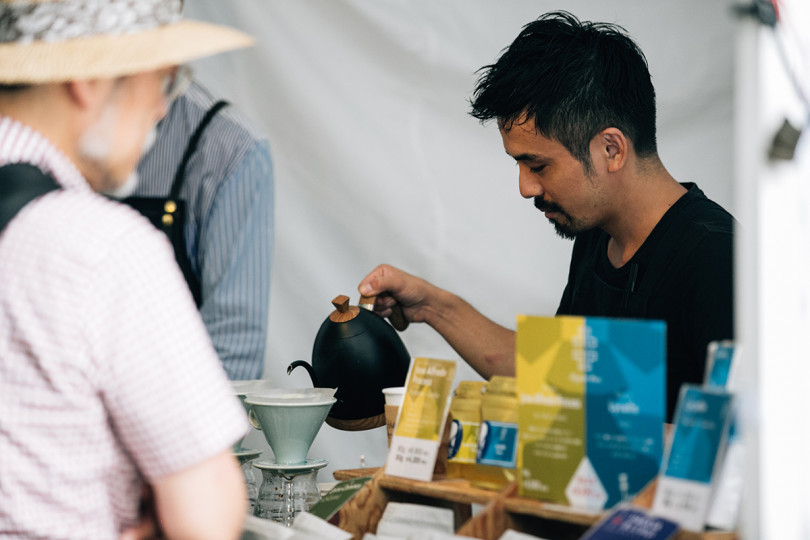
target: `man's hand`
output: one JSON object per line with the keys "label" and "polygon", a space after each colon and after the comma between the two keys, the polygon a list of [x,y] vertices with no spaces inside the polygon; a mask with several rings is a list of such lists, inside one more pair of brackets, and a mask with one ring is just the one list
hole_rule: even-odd
{"label": "man's hand", "polygon": [[137,525],[124,531],[118,540],[156,540],[161,537],[156,515],[153,492],[151,488],[148,484],[144,484],[142,491],[140,505],[140,520]]}
{"label": "man's hand", "polygon": [[405,326],[409,322],[426,322],[432,298],[441,290],[426,281],[389,265],[383,264],[376,268],[362,280],[358,287],[359,292],[366,296],[376,296],[374,311],[381,316],[396,319],[398,309],[404,318]]}
{"label": "man's hand", "polygon": [[153,516],[149,518],[144,517],[135,527],[125,530],[119,538],[119,540],[157,540],[160,538],[157,533],[156,523]]}
{"label": "man's hand", "polygon": [[391,317],[394,305],[401,308],[406,321],[427,323],[439,333],[469,365],[487,380],[493,375],[514,375],[515,335],[513,331],[503,327],[488,319],[463,299],[422,279],[386,264],[377,267],[360,282],[358,289],[363,296],[376,296],[374,311],[383,317]]}

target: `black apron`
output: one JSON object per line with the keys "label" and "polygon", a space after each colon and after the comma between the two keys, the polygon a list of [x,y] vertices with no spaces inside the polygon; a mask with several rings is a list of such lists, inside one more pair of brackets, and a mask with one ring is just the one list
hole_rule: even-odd
{"label": "black apron", "polygon": [[145,216],[154,226],[165,233],[169,238],[173,247],[176,260],[186,281],[198,308],[201,304],[201,287],[199,279],[193,271],[187,251],[184,230],[187,217],[185,201],[179,198],[185,176],[185,172],[188,162],[195,151],[204,130],[219,110],[229,104],[225,101],[218,101],[208,110],[191,137],[182,159],[176,171],[171,189],[167,198],[155,197],[130,197],[120,201],[135,209]]}
{"label": "black apron", "polygon": [[0,232],[23,207],[36,198],[46,193],[61,188],[51,176],[47,175],[34,165],[19,163],[21,164],[12,164],[0,167]]}

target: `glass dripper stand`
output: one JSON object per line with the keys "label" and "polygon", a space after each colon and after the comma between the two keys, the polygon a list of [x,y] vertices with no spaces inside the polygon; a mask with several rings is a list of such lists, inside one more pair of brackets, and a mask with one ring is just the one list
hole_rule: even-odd
{"label": "glass dripper stand", "polygon": [[[247,493],[249,505],[249,512],[253,511],[258,493],[258,488],[259,484],[252,466],[251,462],[262,454],[262,450],[258,450],[244,447],[243,444],[245,437],[233,444],[232,451],[239,461],[247,489]],[[272,385],[271,381],[267,379],[256,379],[252,380],[237,380],[231,381],[232,392],[237,396],[245,409],[246,413],[250,413],[250,406],[245,403],[247,394],[260,393],[271,389]]]}
{"label": "glass dripper stand", "polygon": [[243,475],[247,490],[247,495],[250,514],[254,511],[256,501],[258,496],[259,486],[259,482],[257,479],[252,462],[262,454],[262,450],[252,450],[243,448],[238,450],[233,451],[239,462]]}
{"label": "glass dripper stand", "polygon": [[263,478],[255,505],[253,515],[260,518],[272,520],[288,527],[292,526],[296,514],[303,511],[308,511],[321,497],[317,476],[318,470],[326,466],[328,462],[324,459],[311,459],[299,465],[285,465],[277,464],[273,461],[265,460],[254,462],[253,466],[262,472]]}

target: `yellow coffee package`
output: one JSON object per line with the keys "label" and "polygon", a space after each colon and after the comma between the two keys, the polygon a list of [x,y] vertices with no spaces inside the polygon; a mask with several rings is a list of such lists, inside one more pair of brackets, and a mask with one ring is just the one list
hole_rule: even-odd
{"label": "yellow coffee package", "polygon": [[454,478],[470,478],[476,466],[476,459],[479,429],[481,420],[481,409],[482,395],[487,385],[487,381],[461,381],[456,389],[450,404],[450,414],[452,418],[448,456],[447,476]]}

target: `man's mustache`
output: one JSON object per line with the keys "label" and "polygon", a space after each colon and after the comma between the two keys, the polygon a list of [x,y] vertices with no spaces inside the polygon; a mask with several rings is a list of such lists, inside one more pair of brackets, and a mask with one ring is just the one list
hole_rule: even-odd
{"label": "man's mustache", "polygon": [[565,214],[564,210],[557,204],[545,201],[542,197],[534,197],[534,206],[540,211],[545,213],[548,212],[555,212]]}

